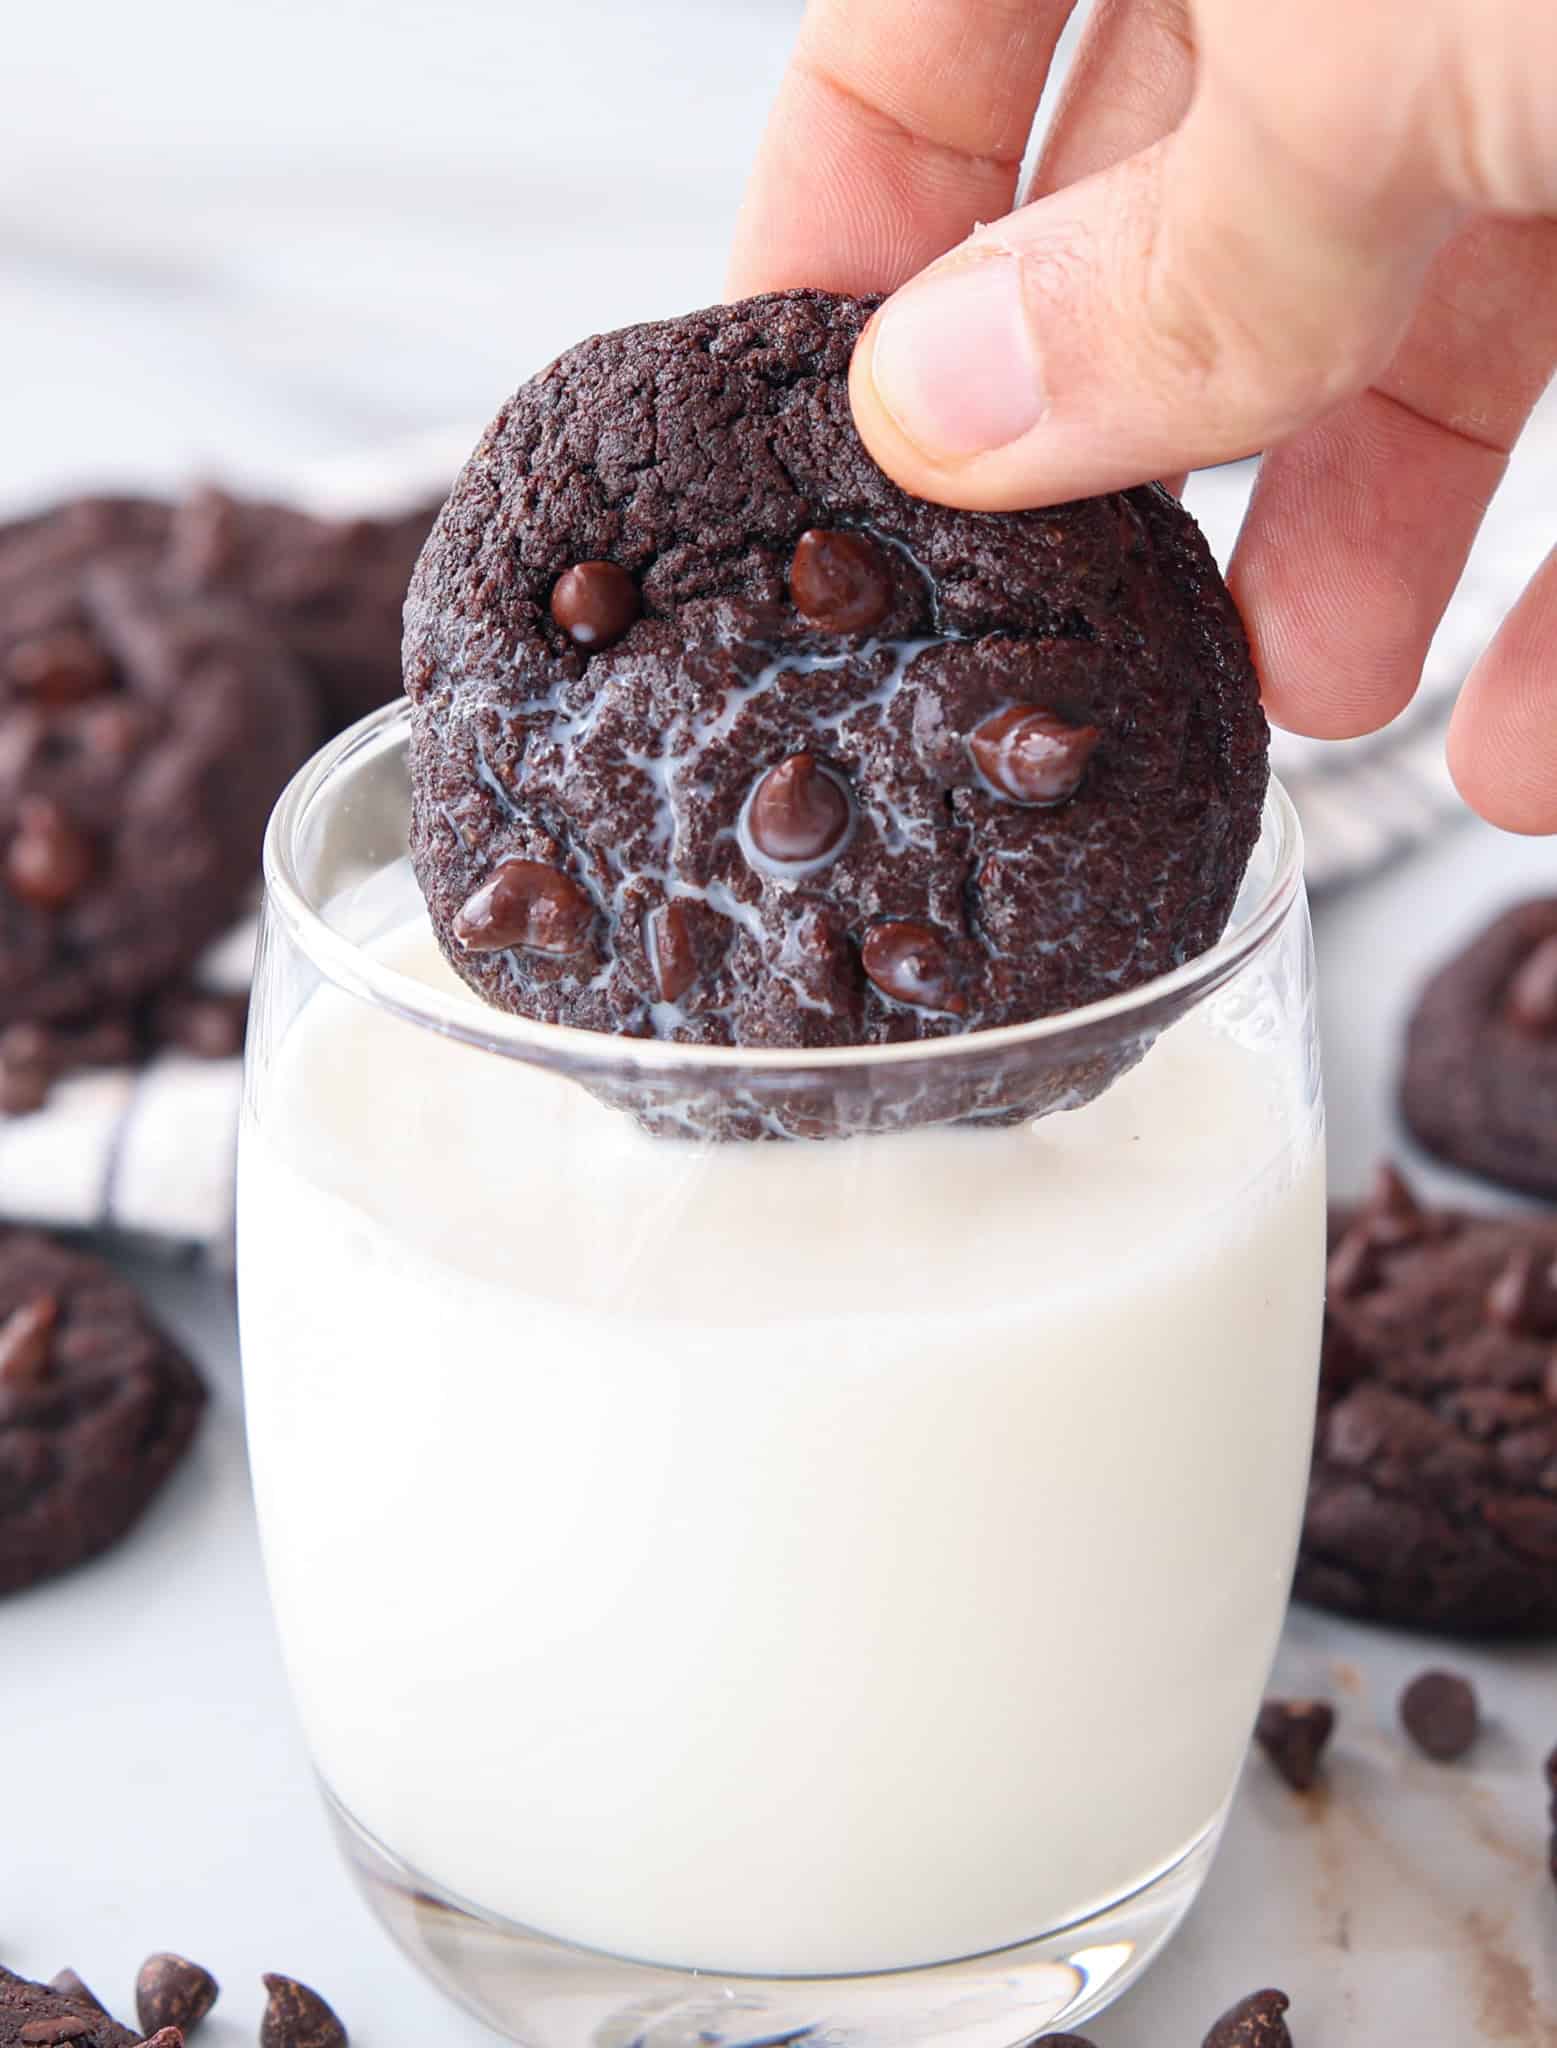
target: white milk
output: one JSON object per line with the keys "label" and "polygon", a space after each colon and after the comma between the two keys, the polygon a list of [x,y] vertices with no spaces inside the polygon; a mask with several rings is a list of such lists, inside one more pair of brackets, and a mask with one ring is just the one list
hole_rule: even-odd
{"label": "white milk", "polygon": [[[1012,1944],[1078,1918],[1147,1881],[1213,1826],[1231,1791],[1275,1643],[1298,1527],[1318,1350],[1323,1223],[1321,1146],[1277,1047],[1208,1006],[1169,1032],[1138,1068],[1091,1106],[1017,1130],[934,1130],[853,1141],[699,1147],[652,1139],[569,1083],[438,1038],[327,989],[310,1000],[282,1039],[243,1147],[241,1281],[252,1456],[274,1598],[295,1691],[322,1776],[354,1818],[427,1879],[485,1911],[581,1944],[650,1961],[768,1974],[833,1974],[923,1964]],[[453,987],[420,919],[380,950],[402,970]]]}

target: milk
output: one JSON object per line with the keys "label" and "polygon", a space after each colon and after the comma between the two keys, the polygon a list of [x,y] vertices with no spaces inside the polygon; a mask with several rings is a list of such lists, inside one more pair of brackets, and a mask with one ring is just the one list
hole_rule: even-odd
{"label": "milk", "polygon": [[[827,1975],[923,1965],[1023,1941],[1121,1897],[1172,1863],[1214,1826],[1230,1794],[1273,1651],[1296,1541],[1312,1418],[1324,1232],[1321,1139],[1279,1035],[1252,1029],[1237,995],[1205,1002],[1096,1102],[1018,1129],[935,1129],[834,1142],[700,1145],[652,1138],[563,1078],[438,1037],[326,986],[301,1005],[259,1074],[242,1152],[240,1284],[252,1460],[273,1596],[292,1682],[320,1773],[351,1816],[427,1881],[484,1912],[623,1957],[726,1971]],[[382,962],[447,991],[457,989],[407,888],[406,921],[376,948]]]}

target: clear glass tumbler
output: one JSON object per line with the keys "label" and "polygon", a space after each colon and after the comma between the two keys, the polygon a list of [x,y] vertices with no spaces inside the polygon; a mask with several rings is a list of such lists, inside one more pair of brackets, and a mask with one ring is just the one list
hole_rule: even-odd
{"label": "clear glass tumbler", "polygon": [[[299,775],[272,821],[241,1160],[240,1285],[250,1444],[273,1601],[296,1698],[345,1852],[394,1937],[458,2000],[530,2048],[708,2048],[799,2039],[1002,2048],[1082,2019],[1121,1990],[1168,1937],[1203,1879],[1234,1785],[1283,1615],[1300,1516],[1317,1366],[1323,1259],[1322,1120],[1298,826],[1277,788],[1232,926],[1216,949],[1149,986],[1061,1019],[930,1043],[799,1054],[628,1041],[533,1024],[483,1008],[441,963],[406,862],[406,719],[399,708],[358,726]],[[771,1128],[835,1134],[724,1142],[665,1132]],[[1012,1102],[1078,1105],[1043,1117],[997,1113]]]}

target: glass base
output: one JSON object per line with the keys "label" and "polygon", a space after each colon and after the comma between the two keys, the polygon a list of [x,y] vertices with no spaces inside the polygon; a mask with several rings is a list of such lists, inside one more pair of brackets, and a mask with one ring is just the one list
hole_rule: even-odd
{"label": "glass base", "polygon": [[325,1791],[337,1836],[366,1900],[403,1951],[454,2000],[509,2039],[532,2048],[783,2048],[802,2041],[821,2048],[1016,2048],[1047,2032],[1072,2028],[1117,1998],[1161,1951],[1192,1903],[1209,1868],[1221,1830],[1220,1818],[1185,1853],[1141,1887],[1082,1921],[993,1952],[932,1966],[839,1977],[761,1977],[665,1967],[618,1959],[479,1913],[394,1858]]}

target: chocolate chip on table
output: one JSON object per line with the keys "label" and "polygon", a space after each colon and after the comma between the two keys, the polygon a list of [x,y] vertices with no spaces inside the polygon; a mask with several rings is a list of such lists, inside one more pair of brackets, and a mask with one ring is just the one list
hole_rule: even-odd
{"label": "chocolate chip on table", "polygon": [[585,890],[557,868],[538,861],[510,857],[500,863],[494,875],[468,899],[454,923],[454,939],[467,952],[501,951],[516,947],[561,956],[577,953],[587,944],[596,910]]}
{"label": "chocolate chip on table", "polygon": [[107,691],[113,683],[112,665],[103,650],[85,633],[64,629],[24,641],[12,648],[6,660],[6,673],[13,684],[39,705],[53,707],[76,704]]}
{"label": "chocolate chip on table", "polygon": [[141,2027],[148,2036],[165,2027],[177,2027],[182,2033],[192,2030],[208,2014],[218,1998],[219,1986],[209,1970],[172,1952],[159,1952],[147,1958],[138,1973],[135,1992],[137,2017]]}
{"label": "chocolate chip on table", "polygon": [[879,625],[890,607],[893,586],[890,571],[880,548],[865,536],[848,530],[811,529],[802,534],[796,546],[789,571],[790,594],[795,607],[809,623],[827,632],[864,633]]}
{"label": "chocolate chip on table", "polygon": [[1479,1729],[1479,1713],[1475,1692],[1469,1681],[1456,1674],[1437,1669],[1424,1671],[1406,1687],[1399,1701],[1399,1716],[1409,1736],[1426,1755],[1440,1762],[1454,1761],[1464,1755],[1474,1743]]}
{"label": "chocolate chip on table", "polygon": [[13,895],[36,908],[49,911],[60,911],[80,894],[91,877],[95,864],[91,844],[59,805],[49,798],[31,797],[20,804],[18,828],[7,849],[3,879]]}
{"label": "chocolate chip on table", "polygon": [[698,979],[699,965],[690,927],[684,907],[679,902],[671,901],[656,907],[645,920],[645,944],[660,999],[670,1003],[676,1002]]}
{"label": "chocolate chip on table", "polygon": [[266,1974],[263,1980],[269,1996],[260,2031],[261,2048],[346,2048],[347,2030],[325,2000],[310,1987],[278,1974]]}
{"label": "chocolate chip on table", "polygon": [[590,652],[599,652],[619,641],[642,614],[642,599],[636,583],[627,569],[608,561],[589,561],[575,565],[559,577],[551,592],[550,609],[554,621],[578,646]]}
{"label": "chocolate chip on table", "polygon": [[1269,1698],[1262,1703],[1255,1726],[1256,1741],[1288,1784],[1301,1793],[1312,1788],[1317,1779],[1319,1759],[1333,1732],[1335,1717],[1332,1705],[1322,1700]]}
{"label": "chocolate chip on table", "polygon": [[871,926],[862,941],[861,960],[868,978],[884,995],[911,1006],[956,1014],[965,1008],[965,1000],[957,989],[950,954],[941,936],[933,927],[913,920],[890,920]]}
{"label": "chocolate chip on table", "polygon": [[1504,1016],[1515,1029],[1532,1037],[1557,1037],[1557,934],[1539,942],[1526,957],[1509,983],[1504,1006]]}
{"label": "chocolate chip on table", "polygon": [[56,1973],[49,1981],[49,1988],[79,2005],[84,2005],[109,2018],[108,2010],[73,1969],[65,1968]]}
{"label": "chocolate chip on table", "polygon": [[1511,1334],[1538,1338],[1557,1335],[1557,1267],[1551,1259],[1528,1249],[1515,1250],[1489,1286],[1484,1307],[1490,1320]]}
{"label": "chocolate chip on table", "polygon": [[1024,805],[1046,805],[1062,802],[1074,795],[1102,735],[1096,726],[1071,724],[1050,709],[1015,703],[983,720],[968,737],[968,748],[984,780],[1001,795]]}
{"label": "chocolate chip on table", "polygon": [[812,753],[804,752],[791,755],[763,773],[755,782],[745,810],[744,829],[751,846],[763,860],[781,867],[816,862],[840,850],[849,832],[853,810],[847,790],[837,776],[822,765]]}
{"label": "chocolate chip on table", "polygon": [[1243,1998],[1225,2012],[1205,2036],[1202,2048],[1292,2048],[1292,2038],[1284,2017],[1291,2002],[1284,1992],[1274,1989],[1264,1989]]}
{"label": "chocolate chip on table", "polygon": [[47,1374],[58,1313],[58,1303],[54,1296],[44,1292],[19,1305],[0,1324],[0,1387],[17,1387],[35,1385]]}

